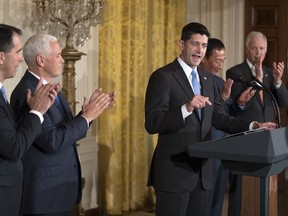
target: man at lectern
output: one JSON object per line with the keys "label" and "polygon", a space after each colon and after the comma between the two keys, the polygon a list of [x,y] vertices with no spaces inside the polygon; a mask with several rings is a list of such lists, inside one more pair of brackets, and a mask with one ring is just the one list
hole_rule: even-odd
{"label": "man at lectern", "polygon": [[[267,52],[267,37],[262,33],[253,31],[248,34],[245,44],[245,49],[246,57],[245,61],[227,70],[226,75],[228,77],[237,75],[237,76],[248,80],[253,77],[260,81],[274,96],[277,102],[280,107],[288,107],[288,92],[286,87],[281,80],[284,72],[284,62],[273,62],[272,69],[263,65],[264,60]],[[240,104],[245,112],[241,114],[241,118],[259,121],[275,121],[273,102],[268,92],[264,90],[259,90],[255,95],[247,104]],[[247,187],[243,188],[246,192],[242,194],[248,198],[242,197],[242,204],[247,210],[252,211],[260,208],[257,208],[257,203],[251,202],[249,198],[256,192],[250,188],[259,188],[259,179],[255,177],[243,177],[242,181],[244,185],[249,185],[249,188]],[[247,88],[247,84],[242,82],[234,82],[231,91],[231,98],[237,101],[241,93]],[[241,197],[242,188],[236,177],[235,175],[232,180],[232,184],[233,188],[231,192],[240,194],[237,196]],[[230,210],[241,209],[241,201]],[[254,215],[254,211],[250,213]]]}
{"label": "man at lectern", "polygon": [[215,88],[214,79],[212,74],[198,67],[205,55],[210,34],[207,28],[203,24],[192,22],[183,27],[181,37],[178,43],[180,54],[174,61],[156,70],[150,77],[146,91],[145,108],[145,127],[148,133],[153,134],[158,133],[158,142],[153,157],[149,174],[148,185],[154,187],[156,194],[156,216],[204,216],[208,215],[208,196],[213,184],[212,169],[212,161],[208,159],[190,158],[187,152],[187,146],[191,144],[211,139],[211,126],[229,133],[235,133],[257,128],[262,127],[269,129],[275,128],[276,124],[271,122],[261,123],[237,119],[226,114],[222,105],[220,96]]}

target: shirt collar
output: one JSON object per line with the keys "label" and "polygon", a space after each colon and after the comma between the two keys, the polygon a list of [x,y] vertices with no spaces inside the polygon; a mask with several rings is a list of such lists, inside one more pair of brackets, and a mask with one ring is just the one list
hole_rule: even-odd
{"label": "shirt collar", "polygon": [[199,77],[198,73],[197,68],[198,67],[192,68],[181,59],[179,55],[177,59],[178,61],[185,73],[188,79],[190,80],[189,77],[191,77],[191,74],[193,68],[195,70],[197,75],[197,78],[199,81]]}
{"label": "shirt collar", "polygon": [[[40,77],[34,73],[32,71],[28,70],[29,72],[39,80],[40,80]],[[47,82],[44,78],[43,81],[43,85],[45,85],[49,82],[48,81]]]}
{"label": "shirt collar", "polygon": [[247,58],[246,61],[249,67],[250,68],[253,75],[256,76],[255,69],[255,67]]}

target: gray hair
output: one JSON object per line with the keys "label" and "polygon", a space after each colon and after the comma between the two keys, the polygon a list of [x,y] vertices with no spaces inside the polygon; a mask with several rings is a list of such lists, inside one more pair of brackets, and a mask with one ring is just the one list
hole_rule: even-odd
{"label": "gray hair", "polygon": [[43,34],[38,34],[31,36],[26,42],[23,48],[23,56],[27,66],[35,66],[37,65],[36,60],[36,56],[38,55],[42,55],[46,57],[51,53],[50,44],[51,41],[57,41],[57,38],[51,35]]}
{"label": "gray hair", "polygon": [[246,42],[245,44],[247,48],[250,48],[249,45],[252,39],[252,38],[257,37],[262,37],[264,39],[265,43],[265,47],[267,50],[267,39],[265,35],[263,33],[255,31],[253,31],[249,33],[246,38]]}

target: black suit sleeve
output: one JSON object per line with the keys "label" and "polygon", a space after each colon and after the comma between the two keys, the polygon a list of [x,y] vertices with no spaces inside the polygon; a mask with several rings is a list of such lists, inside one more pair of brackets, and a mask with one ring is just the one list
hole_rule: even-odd
{"label": "black suit sleeve", "polygon": [[21,124],[16,128],[11,116],[5,109],[2,104],[0,107],[0,135],[1,139],[0,144],[0,157],[6,160],[10,160],[15,161],[21,159],[25,153],[31,145],[34,139],[40,134],[41,130],[41,125],[39,117],[36,115],[31,113],[27,115],[23,120]]}
{"label": "black suit sleeve", "polygon": [[[170,104],[174,101],[171,89],[171,79],[169,83],[169,79],[163,73],[157,72],[152,74],[149,80],[146,92],[145,105],[145,127],[148,133],[152,134],[157,133],[172,133],[180,128],[185,126],[181,110],[181,106],[174,107]],[[177,100],[176,96],[174,100]],[[182,105],[185,103],[183,101]]]}

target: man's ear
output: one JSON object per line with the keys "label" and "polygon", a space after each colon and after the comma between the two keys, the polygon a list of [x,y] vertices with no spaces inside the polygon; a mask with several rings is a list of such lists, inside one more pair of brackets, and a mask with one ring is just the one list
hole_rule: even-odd
{"label": "man's ear", "polygon": [[0,52],[0,65],[3,65],[5,58],[5,53],[4,52]]}
{"label": "man's ear", "polygon": [[178,42],[178,45],[181,51],[182,50],[184,49],[184,42],[181,38]]}
{"label": "man's ear", "polygon": [[36,62],[39,67],[44,67],[44,60],[45,58],[41,55],[37,55],[36,58]]}

